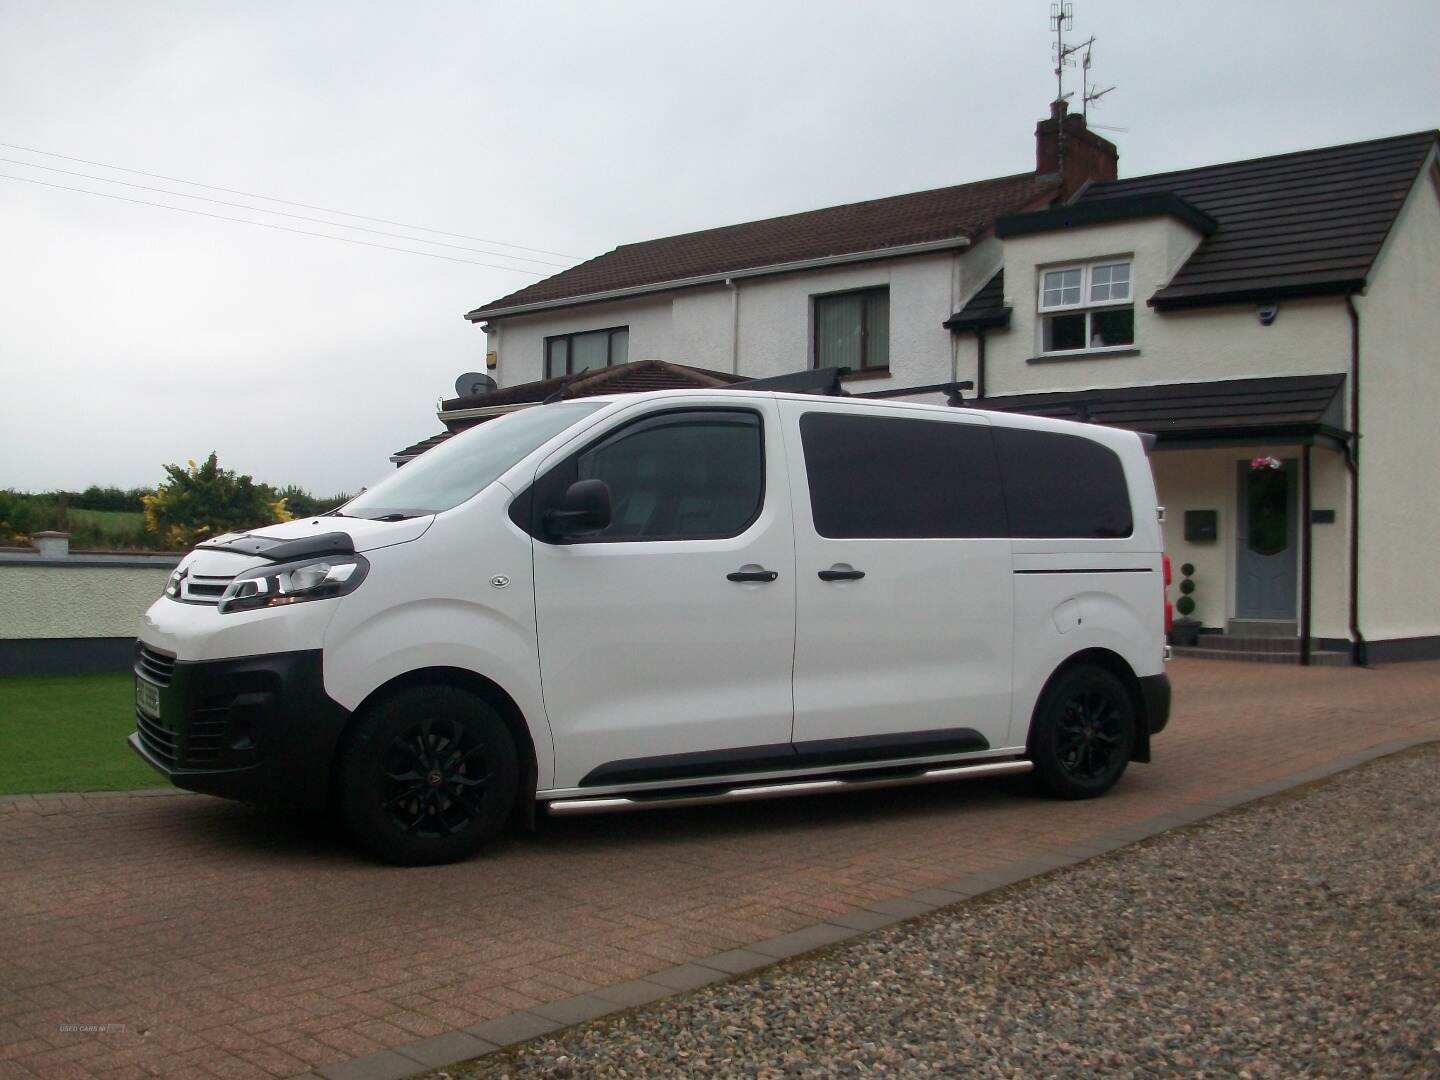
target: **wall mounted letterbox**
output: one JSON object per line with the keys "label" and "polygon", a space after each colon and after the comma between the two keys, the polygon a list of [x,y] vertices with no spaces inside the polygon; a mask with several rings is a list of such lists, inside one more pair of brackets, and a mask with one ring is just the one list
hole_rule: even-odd
{"label": "wall mounted letterbox", "polygon": [[1218,536],[1218,510],[1186,510],[1184,516],[1184,537],[1187,542],[1215,541]]}

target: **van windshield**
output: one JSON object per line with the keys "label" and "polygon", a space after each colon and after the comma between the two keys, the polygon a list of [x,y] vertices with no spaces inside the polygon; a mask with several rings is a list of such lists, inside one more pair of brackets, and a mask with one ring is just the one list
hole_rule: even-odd
{"label": "van windshield", "polygon": [[570,426],[604,406],[603,402],[559,403],[528,408],[490,420],[431,449],[335,511],[336,516],[386,520],[396,520],[444,511],[456,506],[480,492],[527,455]]}

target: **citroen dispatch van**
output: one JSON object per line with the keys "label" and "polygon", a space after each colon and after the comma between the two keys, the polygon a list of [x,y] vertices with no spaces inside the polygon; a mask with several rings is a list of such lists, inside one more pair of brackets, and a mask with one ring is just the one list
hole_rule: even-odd
{"label": "citroen dispatch van", "polygon": [[963,408],[724,389],[598,397],[522,408],[451,438],[330,514],[205,541],[184,558],[145,617],[137,649],[135,751],[179,787],[247,801],[331,809],[376,856],[399,864],[437,863],[467,856],[514,818],[756,799],[1030,771],[1049,795],[1081,799],[1106,792],[1167,723],[1165,559],[1145,444],[1137,433]]}

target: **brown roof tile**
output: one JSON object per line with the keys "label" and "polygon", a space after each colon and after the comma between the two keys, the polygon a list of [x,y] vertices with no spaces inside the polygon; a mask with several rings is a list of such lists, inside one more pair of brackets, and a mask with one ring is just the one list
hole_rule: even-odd
{"label": "brown roof tile", "polygon": [[1167,191],[1194,205],[1218,223],[1170,282],[1151,298],[1156,307],[1176,307],[1291,295],[1349,291],[1362,285],[1421,167],[1435,145],[1438,132],[1432,131],[1130,179],[1092,183],[1073,201],[1076,206]]}
{"label": "brown roof tile", "polygon": [[1339,392],[1345,381],[1344,374],[1257,378],[1000,396],[969,402],[977,408],[1088,422],[1153,433],[1168,441],[1202,438],[1301,434],[1323,425],[1339,430],[1342,425]]}
{"label": "brown roof tile", "polygon": [[998,216],[1045,202],[1057,192],[1056,178],[1022,174],[833,207],[625,245],[481,306],[466,317],[478,322],[488,310],[586,296],[597,293],[827,257],[877,251],[898,246],[982,235]]}

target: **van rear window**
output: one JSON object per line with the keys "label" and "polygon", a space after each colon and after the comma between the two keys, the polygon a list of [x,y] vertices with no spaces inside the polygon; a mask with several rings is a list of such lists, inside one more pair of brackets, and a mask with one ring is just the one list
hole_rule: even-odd
{"label": "van rear window", "polygon": [[998,427],[993,428],[1004,484],[1011,536],[1019,538],[1120,538],[1132,535],[1133,524],[1130,498],[1122,463],[1113,450],[1088,438],[1054,432]]}
{"label": "van rear window", "polygon": [[802,415],[800,425],[815,530],[821,537],[834,538],[970,538],[1006,536],[1004,508],[989,427],[964,422],[869,416],[817,411]]}

